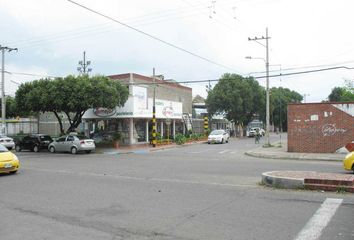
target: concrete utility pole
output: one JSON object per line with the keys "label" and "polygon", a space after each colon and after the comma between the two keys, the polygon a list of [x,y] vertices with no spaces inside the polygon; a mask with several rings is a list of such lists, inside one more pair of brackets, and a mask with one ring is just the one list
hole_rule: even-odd
{"label": "concrete utility pole", "polygon": [[92,68],[88,68],[88,67],[91,63],[91,61],[86,61],[86,53],[84,50],[83,55],[83,61],[79,61],[79,65],[81,65],[76,69],[82,74],[87,74],[92,71]]}
{"label": "concrete utility pole", "polygon": [[[269,41],[270,37],[268,37],[268,28],[266,28],[266,35],[265,37],[263,36],[259,38],[258,37],[252,38],[248,38],[249,41],[255,41],[259,43],[258,41],[261,40],[266,40],[266,46],[265,44],[266,52],[266,58],[265,62],[266,68],[266,144],[264,145],[269,146],[270,146],[269,134],[270,128],[270,123],[269,110],[270,112],[269,103],[269,48],[268,39]],[[260,45],[264,46],[263,44]]]}
{"label": "concrete utility pole", "polygon": [[0,49],[2,53],[2,69],[1,92],[1,103],[2,112],[1,110],[2,116],[2,121],[1,134],[5,135],[7,133],[6,128],[6,121],[5,123],[6,117],[6,106],[5,87],[5,75],[4,77],[5,69],[5,51],[10,52],[14,50],[19,50],[16,48],[4,47],[0,45]]}

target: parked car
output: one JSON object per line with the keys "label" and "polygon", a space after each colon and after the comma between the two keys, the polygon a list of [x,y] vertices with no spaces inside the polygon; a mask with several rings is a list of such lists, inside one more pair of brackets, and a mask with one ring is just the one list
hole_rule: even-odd
{"label": "parked car", "polygon": [[343,161],[344,169],[346,170],[353,171],[354,174],[354,151],[350,152],[352,153],[347,154]]}
{"label": "parked car", "polygon": [[0,173],[16,173],[18,170],[20,166],[20,163],[16,155],[9,151],[5,146],[1,145],[0,146]]}
{"label": "parked car", "polygon": [[210,133],[208,137],[208,144],[213,143],[221,143],[221,144],[225,142],[228,143],[230,137],[228,132],[224,130],[220,129],[222,130],[215,130]]}
{"label": "parked car", "polygon": [[43,149],[48,149],[48,145],[54,140],[48,135],[42,134],[33,134],[24,137],[16,142],[15,145],[15,149],[18,153],[19,152],[23,150],[28,150],[36,152],[38,152]]}
{"label": "parked car", "polygon": [[94,150],[95,150],[95,141],[84,136],[72,135],[67,135],[65,136],[59,137],[59,138],[51,143],[48,147],[49,151],[53,153],[58,152],[70,152],[73,154],[75,154],[81,151],[86,151],[84,152],[89,153]]}
{"label": "parked car", "polygon": [[15,144],[12,138],[8,137],[4,135],[0,135],[0,144],[4,146],[9,150],[12,150],[15,146]]}
{"label": "parked car", "polygon": [[257,127],[253,127],[255,128],[251,128],[248,132],[248,136],[250,137],[254,137],[257,133],[257,130],[261,136],[264,136],[265,134],[265,130],[261,128]]}

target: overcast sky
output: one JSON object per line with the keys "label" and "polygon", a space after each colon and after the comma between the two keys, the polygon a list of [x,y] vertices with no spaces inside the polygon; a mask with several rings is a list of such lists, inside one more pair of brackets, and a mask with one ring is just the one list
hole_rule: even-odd
{"label": "overcast sky", "polygon": [[[265,47],[253,41],[248,41],[248,37],[252,38],[265,36],[265,30],[268,26],[269,36],[271,74],[295,72],[337,66],[354,67],[354,46],[352,26],[354,22],[354,1],[348,0],[218,0],[214,1],[196,0],[133,0],[125,1],[103,0],[76,0],[79,3],[201,57],[197,57],[162,43],[133,30],[83,9],[65,0],[0,0],[0,45],[18,48],[18,52],[6,53],[5,69],[13,74],[6,74],[6,94],[14,94],[19,83],[30,81],[39,77],[20,75],[14,73],[28,73],[41,75],[60,76],[77,73],[78,60],[82,60],[82,52],[86,51],[87,59],[91,61],[92,74],[101,74],[108,75],[132,72],[148,76],[152,75],[152,68],[156,67],[156,73],[177,81],[216,79],[226,72],[257,76],[264,75],[265,67],[264,59],[266,55]],[[318,102],[326,99],[334,86],[344,86],[345,79],[353,79],[354,70],[335,70],[316,73],[270,78],[270,87],[279,86],[286,87],[306,95],[306,102]],[[186,84],[193,89],[193,95],[198,94],[206,98],[206,84]],[[259,79],[260,84],[265,86],[265,79]],[[246,55],[261,59],[245,59]]]}

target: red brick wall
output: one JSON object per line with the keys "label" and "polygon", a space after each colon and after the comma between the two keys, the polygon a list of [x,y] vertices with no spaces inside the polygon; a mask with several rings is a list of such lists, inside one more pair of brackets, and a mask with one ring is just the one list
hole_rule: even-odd
{"label": "red brick wall", "polygon": [[[345,146],[348,143],[354,140],[354,118],[353,116],[354,102],[348,103],[319,103],[297,104],[288,104],[288,152],[294,152],[333,153],[338,149]],[[342,111],[332,105],[340,105],[345,107],[346,111]]]}

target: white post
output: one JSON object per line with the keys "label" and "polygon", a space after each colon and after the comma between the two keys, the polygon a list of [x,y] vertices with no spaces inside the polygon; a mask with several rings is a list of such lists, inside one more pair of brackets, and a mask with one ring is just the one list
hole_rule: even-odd
{"label": "white post", "polygon": [[129,121],[129,143],[132,144],[134,143],[133,133],[134,127],[133,118],[130,118]]}
{"label": "white post", "polygon": [[1,104],[2,112],[1,110],[2,119],[2,123],[1,134],[6,134],[6,126],[5,122],[6,116],[5,118],[6,112],[5,114],[6,105],[5,88],[5,79],[4,75],[5,71],[4,62],[5,49],[3,47],[2,50],[2,72],[1,77],[2,75],[1,82]]}
{"label": "white post", "polygon": [[163,137],[163,119],[161,119],[161,140]]}
{"label": "white post", "polygon": [[146,142],[149,143],[149,121],[147,118],[146,123]]}
{"label": "white post", "polygon": [[175,138],[175,126],[176,128],[175,122],[176,124],[175,119],[173,119],[173,138]]}

